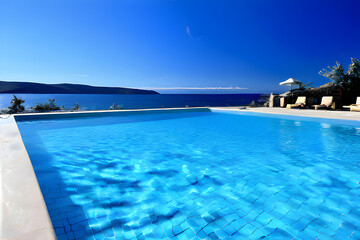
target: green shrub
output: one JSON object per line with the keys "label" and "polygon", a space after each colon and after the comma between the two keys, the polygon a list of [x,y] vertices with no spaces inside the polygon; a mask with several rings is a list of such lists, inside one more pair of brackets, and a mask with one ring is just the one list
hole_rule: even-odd
{"label": "green shrub", "polygon": [[14,95],[13,94],[13,98],[10,103],[12,104],[8,107],[9,109],[8,113],[15,113],[22,112],[26,109],[25,108],[22,104],[26,101],[19,98],[18,98]]}
{"label": "green shrub", "polygon": [[123,109],[122,105],[117,105],[115,101],[111,107],[110,105],[110,110],[119,110]]}
{"label": "green shrub", "polygon": [[76,110],[74,111],[79,110],[80,110],[80,107],[78,103],[75,103],[72,109],[72,110]]}
{"label": "green shrub", "polygon": [[42,104],[38,104],[33,107],[34,110],[39,111],[51,111],[60,110],[60,107],[56,105],[54,101],[56,100],[54,99],[49,99],[46,103]]}

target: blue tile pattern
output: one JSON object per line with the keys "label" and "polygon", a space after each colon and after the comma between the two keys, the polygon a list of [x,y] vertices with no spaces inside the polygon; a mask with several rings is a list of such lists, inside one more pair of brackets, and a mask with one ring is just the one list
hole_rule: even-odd
{"label": "blue tile pattern", "polygon": [[359,127],[340,125],[328,122],[287,120],[277,118],[215,113],[183,113],[126,117],[126,121],[120,117],[20,122],[19,127],[37,175],[58,239],[258,239],[360,239],[360,160],[359,156],[360,138]]}

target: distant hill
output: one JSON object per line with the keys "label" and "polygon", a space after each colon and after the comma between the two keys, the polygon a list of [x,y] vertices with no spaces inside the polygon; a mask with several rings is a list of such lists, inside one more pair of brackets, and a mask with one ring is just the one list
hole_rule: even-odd
{"label": "distant hill", "polygon": [[88,85],[63,83],[61,84],[46,84],[30,82],[16,82],[0,81],[0,93],[16,93],[39,94],[159,94],[158,92],[151,90],[145,90],[128,88],[116,87],[97,87]]}

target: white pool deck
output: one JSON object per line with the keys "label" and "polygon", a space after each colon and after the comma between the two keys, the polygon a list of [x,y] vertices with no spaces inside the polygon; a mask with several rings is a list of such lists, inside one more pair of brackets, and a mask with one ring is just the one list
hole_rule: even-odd
{"label": "white pool deck", "polygon": [[0,215],[0,239],[21,240],[56,239],[55,235],[48,213],[43,197],[41,192],[30,160],[24,145],[14,117],[12,115],[6,119],[0,119],[0,184],[1,188],[0,195],[0,202],[1,206]]}
{"label": "white pool deck", "polygon": [[[21,240],[29,239],[34,240],[47,239],[51,240],[56,238],[39,185],[30,160],[24,145],[15,120],[13,116],[2,115],[0,119],[0,207],[0,239]],[[254,112],[259,113],[291,115],[296,116],[351,120],[360,121],[360,112],[334,111],[298,109],[264,108],[257,108],[239,109],[239,107],[217,107],[210,110],[225,111]],[[94,111],[63,113],[43,113],[42,115],[77,114],[110,112],[108,111]],[[171,109],[121,110],[118,112],[173,110],[185,110],[186,108]],[[190,111],[198,108],[189,108]],[[38,114],[26,114],[29,115],[40,115]]]}

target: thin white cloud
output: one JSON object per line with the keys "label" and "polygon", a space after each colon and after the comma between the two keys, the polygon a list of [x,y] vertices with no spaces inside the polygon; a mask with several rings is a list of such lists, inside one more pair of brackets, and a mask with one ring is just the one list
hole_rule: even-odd
{"label": "thin white cloud", "polygon": [[85,74],[72,74],[72,76],[79,77],[86,77],[89,75]]}
{"label": "thin white cloud", "polygon": [[188,26],[186,26],[186,32],[188,36],[192,39],[193,39],[193,38],[190,31],[190,27]]}
{"label": "thin white cloud", "polygon": [[142,87],[141,89],[161,90],[245,90],[249,88],[233,87]]}

